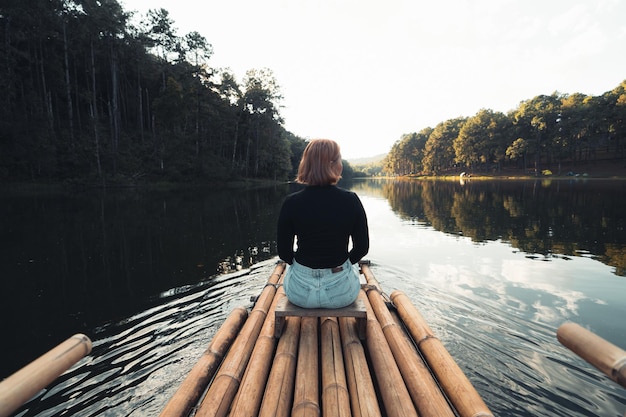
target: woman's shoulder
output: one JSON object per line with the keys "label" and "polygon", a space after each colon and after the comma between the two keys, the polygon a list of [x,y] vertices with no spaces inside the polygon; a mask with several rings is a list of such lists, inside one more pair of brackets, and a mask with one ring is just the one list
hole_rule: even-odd
{"label": "woman's shoulder", "polygon": [[290,194],[285,198],[288,200],[295,200],[313,198],[311,199],[326,198],[337,198],[337,197],[349,199],[358,199],[357,194],[352,191],[345,189],[335,185],[329,185],[325,186],[308,186],[300,190]]}
{"label": "woman's shoulder", "polygon": [[306,202],[313,199],[317,199],[319,194],[314,191],[315,187],[308,187],[308,186],[301,189],[291,193],[286,196],[283,203],[300,204],[306,204]]}
{"label": "woman's shoulder", "polygon": [[356,193],[352,191],[339,187],[335,186],[334,189],[335,196],[333,198],[346,204],[352,207],[356,207],[361,205],[360,199]]}
{"label": "woman's shoulder", "polygon": [[284,199],[285,202],[296,200],[300,197],[302,196],[304,190],[303,189],[291,193],[287,195],[286,196]]}
{"label": "woman's shoulder", "polygon": [[343,188],[338,186],[333,187],[340,193],[348,197],[353,198],[358,198],[357,194],[354,192]]}

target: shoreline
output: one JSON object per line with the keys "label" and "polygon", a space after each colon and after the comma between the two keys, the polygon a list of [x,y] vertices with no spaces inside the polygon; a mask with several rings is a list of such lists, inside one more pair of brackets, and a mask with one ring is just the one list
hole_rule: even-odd
{"label": "shoreline", "polygon": [[461,173],[465,173],[463,180],[477,179],[530,180],[530,179],[553,180],[587,180],[592,179],[615,180],[626,180],[626,162],[618,160],[600,160],[598,161],[592,161],[575,167],[562,165],[560,169],[558,165],[545,164],[538,168],[536,174],[534,168],[504,168],[499,171],[493,172],[489,172],[473,171],[465,169],[457,169],[453,171],[449,171],[442,175],[433,176],[423,175],[409,175],[408,178],[426,178],[449,179],[461,180]]}
{"label": "shoreline", "polygon": [[[472,171],[465,169],[457,169],[448,171],[439,175],[412,174],[399,176],[385,176],[357,177],[353,179],[381,179],[385,178],[396,179],[407,179],[459,181],[482,180],[573,180],[577,181],[598,180],[626,180],[626,163],[619,160],[605,160],[603,161],[593,161],[577,167],[576,171],[562,167],[559,174],[558,166],[544,165],[538,171],[539,175],[535,175],[533,168],[504,168],[499,171],[491,172]],[[196,181],[190,182],[170,182],[166,181],[144,182],[111,182],[103,186],[101,183],[86,183],[78,181],[40,182],[0,182],[0,190],[16,190],[36,192],[41,192],[94,189],[110,190],[119,189],[151,189],[164,191],[184,188],[235,189],[255,188],[288,183],[290,181],[277,181],[269,179],[239,178],[234,178],[230,180],[212,181],[204,183]],[[546,170],[550,170],[549,176],[541,173]]]}

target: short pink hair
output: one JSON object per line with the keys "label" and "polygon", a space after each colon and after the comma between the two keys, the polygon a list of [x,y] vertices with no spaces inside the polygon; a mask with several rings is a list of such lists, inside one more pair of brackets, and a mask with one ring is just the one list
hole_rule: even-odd
{"label": "short pink hair", "polygon": [[335,166],[340,160],[341,157],[339,145],[334,141],[327,139],[314,139],[308,143],[304,151],[300,162],[296,182],[312,186],[327,185],[334,185],[341,179],[341,170],[337,170]]}

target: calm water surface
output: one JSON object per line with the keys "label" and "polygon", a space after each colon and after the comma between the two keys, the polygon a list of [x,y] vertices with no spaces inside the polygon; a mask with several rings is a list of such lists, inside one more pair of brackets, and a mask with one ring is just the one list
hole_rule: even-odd
{"label": "calm water surface", "polygon": [[[22,416],[85,415],[157,415],[209,343],[212,336],[233,307],[250,304],[250,296],[259,294],[275,264],[274,226],[282,198],[294,188],[280,186],[255,190],[151,192],[133,191],[29,194],[7,191],[0,199],[1,260],[5,268],[0,306],[2,343],[0,377],[4,377],[74,333],[84,332],[94,340],[94,352],[18,412]],[[451,182],[365,181],[347,185],[360,195],[370,221],[372,270],[387,292],[399,289],[407,293],[497,416],[623,416],[626,411],[626,391],[561,346],[554,335],[559,325],[570,319],[618,345],[626,348],[626,213],[626,182],[507,181],[456,183]]]}

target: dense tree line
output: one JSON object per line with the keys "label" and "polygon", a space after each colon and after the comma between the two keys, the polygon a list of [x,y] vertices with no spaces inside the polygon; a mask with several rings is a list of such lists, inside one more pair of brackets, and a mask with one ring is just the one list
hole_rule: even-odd
{"label": "dense tree line", "polygon": [[545,167],[555,168],[559,171],[574,169],[579,163],[594,160],[619,158],[626,163],[626,80],[618,86],[600,96],[589,96],[578,93],[569,95],[556,92],[551,95],[541,95],[520,103],[519,107],[506,114],[483,108],[474,116],[443,121],[433,128],[426,128],[417,133],[406,134],[394,144],[384,163],[384,172],[395,175],[424,174],[441,174],[446,172],[462,170],[477,171],[497,171],[508,165],[538,173]]}
{"label": "dense tree line", "polygon": [[214,181],[237,177],[283,179],[291,177],[304,147],[304,140],[285,130],[280,113],[281,97],[280,89],[270,69],[250,70],[240,84],[230,71],[211,68],[212,46],[197,31],[179,37],[167,10],[151,10],[140,19],[135,19],[114,0],[4,0],[0,12],[0,181],[77,179],[105,184],[143,180],[175,180]]}

